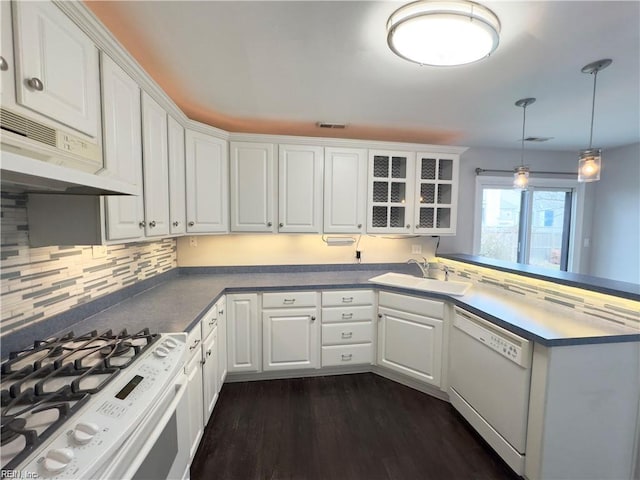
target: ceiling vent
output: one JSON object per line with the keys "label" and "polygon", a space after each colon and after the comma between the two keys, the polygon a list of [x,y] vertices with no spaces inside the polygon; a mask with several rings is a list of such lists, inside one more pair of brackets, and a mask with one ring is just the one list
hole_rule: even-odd
{"label": "ceiling vent", "polygon": [[319,128],[338,129],[344,129],[346,128],[346,124],[337,123],[323,122],[317,122],[316,124]]}

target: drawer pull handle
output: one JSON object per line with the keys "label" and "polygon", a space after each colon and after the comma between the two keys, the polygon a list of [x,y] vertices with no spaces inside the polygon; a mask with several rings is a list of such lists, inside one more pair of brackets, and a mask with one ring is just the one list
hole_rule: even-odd
{"label": "drawer pull handle", "polygon": [[352,358],[352,354],[343,354],[341,355],[342,361],[350,361]]}
{"label": "drawer pull handle", "polygon": [[196,348],[199,343],[200,343],[200,339],[198,339],[194,341],[193,346],[192,344],[189,348],[190,351]]}
{"label": "drawer pull handle", "polygon": [[290,304],[288,305],[295,303],[295,298],[293,299],[285,299],[287,298],[283,299],[283,303],[286,304]]}
{"label": "drawer pull handle", "polygon": [[353,313],[343,313],[342,315],[342,319],[352,319],[353,317]]}
{"label": "drawer pull handle", "polygon": [[352,303],[353,301],[353,297],[342,297],[342,302],[345,303]]}
{"label": "drawer pull handle", "polygon": [[343,340],[344,339],[348,339],[352,338],[352,332],[342,332],[341,336]]}

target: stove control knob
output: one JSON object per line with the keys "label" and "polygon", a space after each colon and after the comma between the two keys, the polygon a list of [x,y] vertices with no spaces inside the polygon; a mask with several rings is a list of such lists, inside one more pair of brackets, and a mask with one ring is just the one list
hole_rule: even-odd
{"label": "stove control knob", "polygon": [[44,467],[47,471],[52,473],[56,473],[60,472],[66,468],[69,463],[73,460],[74,456],[73,451],[68,448],[61,448],[59,449],[54,449],[47,452],[44,459]]}
{"label": "stove control knob", "polygon": [[154,354],[158,357],[160,358],[164,358],[167,357],[168,353],[169,353],[167,349],[163,347],[159,347],[154,350]]}
{"label": "stove control knob", "polygon": [[76,426],[73,432],[73,437],[75,442],[79,444],[84,444],[89,443],[98,432],[99,428],[96,424],[88,422],[79,422]]}
{"label": "stove control knob", "polygon": [[169,338],[164,341],[164,344],[167,348],[172,349],[176,348],[177,346],[177,342],[176,342],[172,339]]}

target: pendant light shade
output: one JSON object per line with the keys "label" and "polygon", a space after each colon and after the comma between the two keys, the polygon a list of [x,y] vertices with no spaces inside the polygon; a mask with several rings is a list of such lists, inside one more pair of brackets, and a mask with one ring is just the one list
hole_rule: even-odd
{"label": "pendant light shade", "polygon": [[528,186],[530,172],[529,167],[524,165],[524,146],[525,136],[526,114],[526,110],[527,106],[535,102],[536,98],[524,98],[515,102],[515,105],[523,108],[523,118],[521,144],[521,162],[520,166],[516,167],[514,171],[513,189],[526,190]]}
{"label": "pendant light shade", "polygon": [[399,56],[409,61],[423,65],[440,66],[451,66],[472,63],[488,56],[497,48],[499,42],[500,22],[496,15],[489,9],[477,3],[464,0],[420,0],[401,7],[392,14],[387,23],[387,41],[391,50]]}
{"label": "pendant light shade", "polygon": [[584,66],[581,71],[593,75],[593,85],[592,106],[590,132],[589,147],[580,151],[578,170],[578,182],[592,182],[600,180],[602,153],[601,149],[592,147],[593,132],[595,105],[596,86],[597,76],[598,72],[609,66],[613,61],[610,59],[603,59]]}

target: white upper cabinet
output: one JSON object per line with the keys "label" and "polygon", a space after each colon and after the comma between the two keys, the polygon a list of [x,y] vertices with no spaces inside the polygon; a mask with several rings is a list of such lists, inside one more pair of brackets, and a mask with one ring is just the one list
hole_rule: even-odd
{"label": "white upper cabinet", "polygon": [[366,149],[344,148],[325,148],[324,173],[324,233],[364,233],[366,221],[367,201],[367,153]]}
{"label": "white upper cabinet", "polygon": [[57,121],[93,138],[97,138],[99,133],[99,81],[98,50],[89,38],[52,2],[27,2],[13,2],[16,81],[16,100],[18,104]]}
{"label": "white upper cabinet", "polygon": [[230,220],[231,232],[276,232],[276,183],[275,144],[265,143],[231,142],[230,147]]}
{"label": "white upper cabinet", "polygon": [[185,156],[185,137],[184,128],[172,117],[168,115],[168,144],[169,178],[169,193],[170,233],[174,235],[185,234],[186,225]]}
{"label": "white upper cabinet", "polygon": [[213,136],[187,129],[185,134],[186,140],[186,177],[187,233],[227,233],[229,228],[228,205],[228,153],[226,141]]}
{"label": "white upper cabinet", "polygon": [[459,156],[452,154],[424,153],[419,152],[416,156],[415,184],[416,202],[414,220],[414,233],[452,235],[456,233],[458,185]]}
{"label": "white upper cabinet", "polygon": [[367,229],[368,233],[383,233],[437,235],[453,235],[456,231],[458,185],[459,153],[401,152],[369,150],[368,214]]}
{"label": "white upper cabinet", "polygon": [[164,109],[143,91],[142,100],[143,161],[145,220],[145,230],[146,236],[169,235],[169,199],[167,115]]}
{"label": "white upper cabinet", "polygon": [[138,187],[139,192],[138,196],[105,196],[106,228],[106,240],[136,239],[144,236],[144,213],[142,175],[141,116],[140,88],[108,55],[102,54],[101,58],[102,64],[101,72],[102,80],[103,126],[104,140],[103,144],[105,167],[108,173],[127,180]]}
{"label": "white upper cabinet", "polygon": [[324,156],[323,148],[303,145],[279,145],[279,160],[278,164],[279,180],[279,223],[278,228],[281,233],[320,233],[322,229],[322,199]]}
{"label": "white upper cabinet", "polygon": [[403,151],[402,152],[369,150],[369,190],[368,197],[369,203],[367,232],[372,233],[412,233],[415,153]]}

